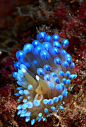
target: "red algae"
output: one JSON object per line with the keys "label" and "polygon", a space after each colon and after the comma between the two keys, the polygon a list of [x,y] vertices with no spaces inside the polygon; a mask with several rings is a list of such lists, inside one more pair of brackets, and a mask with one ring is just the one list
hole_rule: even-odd
{"label": "red algae", "polygon": [[[86,2],[82,0],[82,3],[78,0],[73,0],[69,1],[69,0],[66,1],[62,0],[55,2],[51,0],[49,5],[48,1],[42,0],[38,2],[31,1],[25,2],[21,0],[22,1],[15,1],[14,3],[11,1],[7,1],[8,5],[3,2],[0,5],[0,14],[1,12],[0,21],[0,50],[3,54],[0,54],[0,98],[1,102],[0,111],[0,125],[3,127],[9,127],[13,126],[20,127],[31,127],[30,122],[26,123],[25,124],[24,119],[17,116],[16,112],[17,112],[16,108],[18,104],[19,103],[15,101],[18,99],[14,97],[15,89],[17,85],[11,75],[14,70],[13,65],[14,61],[16,60],[15,57],[15,52],[20,49],[22,49],[22,46],[26,43],[30,42],[34,39],[36,34],[40,31],[44,31],[50,34],[57,33],[63,38],[65,38],[69,39],[70,43],[70,44],[67,50],[72,56],[75,63],[76,63],[75,70],[74,70],[77,75],[78,75],[77,79],[72,81],[72,86],[74,87],[74,91],[71,92],[73,93],[68,93],[71,95],[64,106],[65,108],[59,112],[58,111],[57,116],[52,116],[45,121],[41,121],[40,123],[36,122],[33,126],[36,127],[40,127],[40,125],[43,127],[52,127],[56,125],[58,127],[85,127],[86,125],[86,87],[86,74],[86,25],[85,21],[86,17]],[[15,87],[13,87],[14,85],[15,83]],[[78,82],[83,81],[80,83]],[[8,9],[3,9],[6,8]]]}

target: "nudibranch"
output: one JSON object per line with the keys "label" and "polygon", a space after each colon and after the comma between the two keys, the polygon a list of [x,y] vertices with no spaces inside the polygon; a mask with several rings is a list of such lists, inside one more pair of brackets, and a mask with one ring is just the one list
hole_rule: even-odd
{"label": "nudibranch", "polygon": [[63,39],[61,43],[59,40],[59,35],[55,34],[52,36],[49,35],[44,32],[41,32],[37,34],[37,39],[32,41],[32,44],[28,43],[25,44],[23,48],[23,50],[20,50],[16,52],[16,57],[18,60],[18,61],[14,63],[14,66],[17,70],[17,72],[13,72],[13,78],[14,76],[17,80],[17,85],[18,83],[19,87],[17,87],[18,93],[15,93],[16,96],[20,96],[19,97],[17,101],[21,101],[21,103],[17,106],[18,111],[17,115],[20,115],[20,117],[25,117],[25,122],[27,122],[31,120],[31,125],[33,125],[37,119],[38,122],[40,122],[42,118],[44,122],[45,119],[46,121],[46,117],[49,117],[52,112],[56,112],[57,114],[58,110],[64,109],[63,108],[64,100],[67,96],[68,92],[67,90],[71,82],[71,79],[75,78],[78,76],[75,74],[73,74],[73,69],[75,66],[75,65],[70,54],[68,52],[67,54],[66,48],[68,47],[69,43],[68,39]]}

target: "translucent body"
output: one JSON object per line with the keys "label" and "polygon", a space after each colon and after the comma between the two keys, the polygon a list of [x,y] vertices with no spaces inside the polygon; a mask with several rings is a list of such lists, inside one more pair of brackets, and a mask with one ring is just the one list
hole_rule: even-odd
{"label": "translucent body", "polygon": [[[59,41],[59,36],[56,34],[51,37],[52,36],[48,35],[44,32],[40,32],[37,36],[37,39],[39,40],[34,40],[31,45],[28,43],[24,45],[23,51],[21,50],[16,53],[16,56],[18,60],[19,61],[15,63],[14,66],[18,71],[17,72],[13,72],[13,76],[18,80],[17,83],[21,86],[20,88],[18,87],[19,92],[14,95],[19,96],[20,96],[18,100],[18,101],[22,100],[23,104],[21,104],[16,108],[20,111],[18,111],[18,115],[20,115],[20,117],[26,117],[25,120],[27,122],[31,120],[31,124],[32,126],[35,122],[37,119],[39,123],[42,117],[44,121],[48,115],[49,117],[51,112],[56,112],[59,110],[63,109],[63,106],[64,98],[67,97],[67,89],[71,82],[71,79],[75,78],[78,76],[72,73],[74,66],[75,68],[74,62],[72,62],[72,58],[71,55],[66,52],[66,50],[62,49],[68,47],[69,41],[66,39],[65,38],[62,42],[62,46],[61,43]],[[24,111],[25,109],[25,113]]]}

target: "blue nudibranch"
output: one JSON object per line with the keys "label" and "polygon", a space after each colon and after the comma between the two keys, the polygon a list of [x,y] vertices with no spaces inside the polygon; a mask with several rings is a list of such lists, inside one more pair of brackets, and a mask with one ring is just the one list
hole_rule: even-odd
{"label": "blue nudibranch", "polygon": [[17,80],[17,82],[20,87],[17,87],[18,93],[15,93],[16,96],[19,96],[18,101],[22,100],[22,103],[18,105],[17,110],[18,108],[18,113],[16,114],[21,116],[19,117],[25,117],[25,122],[27,122],[31,120],[31,125],[33,125],[37,119],[39,123],[43,118],[43,122],[52,112],[59,112],[57,111],[63,109],[63,106],[62,106],[65,102],[64,103],[64,98],[67,97],[67,90],[71,82],[71,79],[75,78],[78,76],[75,74],[71,74],[73,73],[73,69],[75,66],[74,61],[73,63],[71,55],[67,53],[65,49],[68,47],[69,43],[70,42],[66,39],[63,39],[61,43],[59,41],[59,35],[55,34],[52,37],[44,32],[41,32],[37,34],[37,40],[33,40],[32,43],[33,44],[27,43],[25,44],[23,48],[23,50],[20,50],[16,52],[16,57],[18,60],[18,61],[14,63],[14,66],[17,70],[17,72],[13,72],[13,78],[14,76]]}

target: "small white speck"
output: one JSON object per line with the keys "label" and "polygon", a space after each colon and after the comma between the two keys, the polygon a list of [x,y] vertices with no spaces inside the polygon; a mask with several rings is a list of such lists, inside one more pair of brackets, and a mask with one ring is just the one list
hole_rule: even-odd
{"label": "small white speck", "polygon": [[0,56],[2,54],[1,50],[0,52]]}
{"label": "small white speck", "polygon": [[25,73],[26,71],[24,68],[20,69],[23,70],[21,71]]}
{"label": "small white speck", "polygon": [[36,80],[39,81],[39,77],[40,76],[36,75]]}

